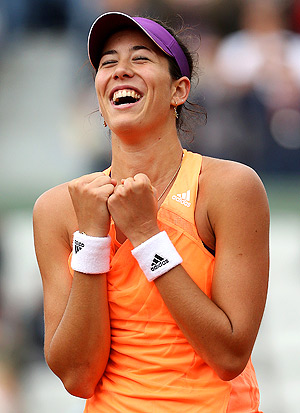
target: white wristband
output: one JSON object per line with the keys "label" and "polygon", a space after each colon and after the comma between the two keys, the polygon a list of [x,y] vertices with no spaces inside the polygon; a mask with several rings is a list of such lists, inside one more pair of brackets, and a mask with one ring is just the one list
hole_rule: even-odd
{"label": "white wristband", "polygon": [[79,272],[87,274],[96,274],[105,273],[109,271],[110,267],[110,250],[111,240],[110,236],[104,237],[97,237],[89,236],[83,233],[76,231],[73,235],[73,252],[71,262],[71,266],[73,270]]}
{"label": "white wristband", "polygon": [[147,240],[132,250],[132,255],[134,256],[149,282],[154,280],[176,266],[182,263],[182,259],[165,231],[162,231]]}

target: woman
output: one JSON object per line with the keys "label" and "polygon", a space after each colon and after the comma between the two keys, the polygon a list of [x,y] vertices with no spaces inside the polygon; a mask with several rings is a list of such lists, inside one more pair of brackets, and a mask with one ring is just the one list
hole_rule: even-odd
{"label": "woman", "polygon": [[178,114],[189,94],[192,65],[189,54],[166,29],[152,20],[131,17],[120,13],[108,13],[99,17],[91,28],[88,45],[90,61],[96,70],[95,86],[102,116],[111,130],[112,164],[107,171],[84,176],[50,190],[40,197],[34,208],[34,227],[36,251],[43,281],[45,318],[45,355],[47,363],[71,394],[88,399],[85,412],[258,412],[259,392],[250,357],[265,306],[268,278],[268,239],[269,217],[267,198],[260,180],[250,168],[237,163],[204,157],[183,150],[177,135],[176,123]]}

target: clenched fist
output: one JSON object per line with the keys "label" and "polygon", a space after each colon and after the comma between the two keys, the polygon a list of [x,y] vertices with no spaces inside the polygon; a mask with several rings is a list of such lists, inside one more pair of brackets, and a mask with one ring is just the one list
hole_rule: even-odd
{"label": "clenched fist", "polygon": [[73,180],[69,183],[68,187],[78,222],[78,228],[80,232],[84,232],[88,235],[102,237],[107,236],[110,224],[110,214],[107,207],[107,202],[108,198],[114,191],[117,182],[113,179],[101,172],[96,172]]}
{"label": "clenched fist", "polygon": [[132,177],[122,180],[122,183],[114,188],[114,192],[109,196],[107,204],[110,213],[116,225],[131,242],[134,247],[138,245],[159,232],[157,221],[157,198],[156,189],[152,186],[149,178],[144,174],[140,173]]}

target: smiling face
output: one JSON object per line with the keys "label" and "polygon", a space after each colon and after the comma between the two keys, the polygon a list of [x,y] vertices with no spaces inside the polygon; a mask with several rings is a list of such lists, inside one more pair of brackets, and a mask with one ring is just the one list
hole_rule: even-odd
{"label": "smiling face", "polygon": [[176,83],[170,76],[168,61],[164,54],[142,31],[130,29],[118,32],[111,36],[104,47],[95,81],[95,85],[101,113],[112,131],[118,135],[128,131],[133,131],[136,127],[144,131],[152,130],[160,125],[170,124],[175,125],[174,111],[172,107],[175,103]]}

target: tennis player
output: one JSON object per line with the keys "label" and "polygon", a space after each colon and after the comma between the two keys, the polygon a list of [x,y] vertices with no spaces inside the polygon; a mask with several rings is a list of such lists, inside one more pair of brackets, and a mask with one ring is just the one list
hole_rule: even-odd
{"label": "tennis player", "polygon": [[181,412],[204,413],[259,413],[259,392],[251,355],[263,314],[267,293],[269,262],[269,209],[265,190],[257,174],[247,166],[229,161],[211,158],[183,150],[178,135],[178,127],[189,94],[193,70],[192,56],[173,31],[157,21],[111,12],[100,16],[91,27],[88,39],[89,59],[96,72],[95,85],[100,111],[111,132],[112,156],[111,166],[105,171],[86,175],[49,190],[38,199],[34,208],[34,228],[36,252],[43,282],[45,321],[45,359],[70,394],[87,399],[85,413],[171,413]]}

